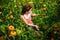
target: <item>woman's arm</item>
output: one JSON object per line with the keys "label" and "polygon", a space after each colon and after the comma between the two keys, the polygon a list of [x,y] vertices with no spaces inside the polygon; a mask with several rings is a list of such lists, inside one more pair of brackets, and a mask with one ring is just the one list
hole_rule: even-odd
{"label": "woman's arm", "polygon": [[30,15],[35,16],[39,16],[41,14],[37,14],[33,13]]}
{"label": "woman's arm", "polygon": [[28,25],[28,24],[24,17],[21,15],[21,19]]}
{"label": "woman's arm", "polygon": [[39,14],[32,13],[32,12],[31,10],[31,15],[33,16],[37,16],[41,14]]}

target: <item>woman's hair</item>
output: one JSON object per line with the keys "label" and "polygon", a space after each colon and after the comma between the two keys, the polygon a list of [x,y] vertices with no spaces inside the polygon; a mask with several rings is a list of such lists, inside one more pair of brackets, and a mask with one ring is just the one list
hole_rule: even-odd
{"label": "woman's hair", "polygon": [[23,16],[26,12],[27,11],[28,11],[33,7],[28,4],[24,6],[23,5],[22,14]]}

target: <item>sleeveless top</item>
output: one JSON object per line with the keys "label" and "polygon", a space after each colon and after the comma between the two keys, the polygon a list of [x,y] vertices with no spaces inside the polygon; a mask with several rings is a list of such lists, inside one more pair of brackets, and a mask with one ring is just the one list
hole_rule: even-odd
{"label": "sleeveless top", "polygon": [[24,13],[24,17],[28,24],[32,24],[33,22],[32,21],[31,14],[25,15]]}

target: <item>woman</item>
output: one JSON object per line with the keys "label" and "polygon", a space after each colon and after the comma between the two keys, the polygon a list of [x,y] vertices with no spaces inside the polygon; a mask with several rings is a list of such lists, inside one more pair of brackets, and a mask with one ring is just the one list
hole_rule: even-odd
{"label": "woman", "polygon": [[34,24],[32,20],[32,16],[36,16],[40,14],[36,14],[32,13],[32,11],[31,7],[32,9],[31,5],[28,4],[24,6],[22,10],[22,13],[21,18],[23,21],[24,23],[25,21],[25,25],[26,24],[34,29],[37,34],[38,34],[39,29],[37,25],[34,25]]}

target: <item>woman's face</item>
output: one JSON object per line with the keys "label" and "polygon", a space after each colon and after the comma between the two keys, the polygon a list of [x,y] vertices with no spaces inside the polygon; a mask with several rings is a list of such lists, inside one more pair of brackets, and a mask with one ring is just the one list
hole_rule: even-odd
{"label": "woman's face", "polygon": [[32,13],[32,9],[31,8],[28,12],[28,13]]}

